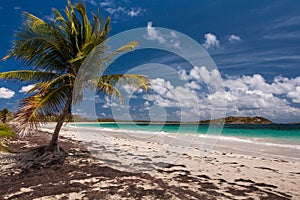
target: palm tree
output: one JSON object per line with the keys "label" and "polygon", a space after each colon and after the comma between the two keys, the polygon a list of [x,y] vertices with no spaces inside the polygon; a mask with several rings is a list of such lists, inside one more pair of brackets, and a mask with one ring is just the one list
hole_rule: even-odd
{"label": "palm tree", "polygon": [[[13,43],[9,53],[3,60],[14,57],[26,65],[33,67],[27,70],[13,71],[0,73],[0,79],[13,79],[34,84],[34,87],[27,93],[31,96],[23,99],[17,114],[17,120],[22,133],[37,127],[46,116],[59,114],[57,123],[50,143],[46,148],[47,151],[53,151],[59,149],[58,142],[58,136],[64,122],[71,114],[71,107],[74,102],[72,98],[74,82],[80,67],[89,54],[97,49],[97,53],[101,53],[104,55],[108,48],[105,44],[105,40],[108,38],[110,18],[107,18],[104,25],[100,19],[99,14],[92,14],[93,18],[89,20],[86,13],[86,6],[82,3],[77,3],[73,5],[69,0],[68,5],[64,11],[65,17],[57,9],[53,9],[54,16],[54,20],[45,21],[27,12],[23,14],[25,21],[19,30],[15,33]],[[145,76],[134,74],[121,74],[107,75],[99,72],[98,81],[96,85],[99,92],[104,92],[110,95],[118,95],[121,99],[121,94],[115,85],[119,80],[123,83],[147,90],[149,81]],[[131,42],[112,53],[103,57],[100,64],[106,61],[119,53],[128,51],[133,49],[138,44],[135,42]],[[102,72],[106,72],[105,66],[101,66]],[[80,98],[75,100],[80,102]]]}
{"label": "palm tree", "polygon": [[9,110],[5,108],[1,110],[0,113],[2,123],[6,123],[7,117],[9,113]]}

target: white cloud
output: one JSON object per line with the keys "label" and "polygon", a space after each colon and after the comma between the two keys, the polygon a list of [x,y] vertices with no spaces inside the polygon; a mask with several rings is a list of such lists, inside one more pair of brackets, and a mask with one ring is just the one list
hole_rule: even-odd
{"label": "white cloud", "polygon": [[198,84],[194,81],[190,82],[189,82],[185,84],[185,87],[188,87],[192,89],[201,89],[201,85]]}
{"label": "white cloud", "polygon": [[[150,92],[144,95],[143,94],[143,98],[149,102],[152,102],[153,104],[162,108],[180,107],[182,111],[191,112],[194,108],[198,108],[199,104],[199,100],[195,92],[191,87],[180,86],[175,86],[171,84],[171,82],[160,78],[156,78],[156,79],[151,80]],[[196,113],[189,115],[192,117],[196,114],[197,116],[197,113]]]}
{"label": "white cloud", "polygon": [[21,93],[26,93],[32,89],[35,85],[36,84],[32,84],[32,85],[23,86],[19,91]]}
{"label": "white cloud", "polygon": [[21,6],[14,6],[14,10],[21,10]]}
{"label": "white cloud", "polygon": [[7,88],[3,87],[1,87],[0,90],[0,100],[1,98],[5,99],[9,99],[13,97],[15,93],[15,92]]}
{"label": "white cloud", "polygon": [[179,71],[179,79],[189,81],[193,81],[189,83],[191,83],[194,81],[198,83],[199,87],[202,87],[199,85],[206,84],[209,89],[213,91],[218,90],[223,87],[222,79],[220,74],[218,70],[216,69],[209,70],[205,67],[204,66],[200,67],[196,66],[195,67],[191,69],[189,73],[188,73],[184,70]]}
{"label": "white cloud", "polygon": [[121,106],[119,105],[121,104],[117,104],[116,101],[113,100],[114,97],[110,96],[105,96],[106,103],[101,107],[106,108]]}
{"label": "white cloud", "polygon": [[[288,101],[290,100],[295,103],[300,103],[300,77],[294,78],[279,77],[275,77],[273,81],[269,83],[259,74],[255,74],[251,76],[233,77],[229,77],[226,79],[224,79],[224,83],[226,90],[224,94],[227,101],[227,105],[228,113],[232,115],[257,115],[275,119],[281,118],[283,120],[288,120],[289,118],[298,117],[300,116],[300,111],[299,107],[294,106]],[[218,94],[213,94],[208,98],[218,98]]]}
{"label": "white cloud", "polygon": [[241,38],[238,36],[233,34],[229,36],[228,41],[231,43],[235,43],[241,41]]}
{"label": "white cloud", "polygon": [[147,24],[147,36],[148,36],[147,38],[151,40],[158,41],[158,42],[163,44],[164,43],[166,42],[166,39],[160,34],[158,30],[157,30],[152,26],[153,24],[150,20]]}
{"label": "white cloud", "polygon": [[300,86],[297,86],[295,90],[291,91],[288,92],[287,95],[290,99],[291,98],[294,103],[300,103]]}
{"label": "white cloud", "polygon": [[259,74],[255,74],[252,76],[232,77],[228,77],[224,82],[225,86],[230,90],[236,89],[237,88],[245,90],[249,90],[253,91],[257,90],[267,94],[270,93],[276,95],[284,95],[290,98],[294,101],[298,101],[294,95],[297,90],[297,89],[300,85],[300,77],[293,78],[281,77],[282,76],[275,77],[272,83],[267,83],[265,79]]}
{"label": "white cloud", "polygon": [[[178,73],[178,82],[173,76],[171,81],[164,78],[152,78],[149,93],[138,93],[137,96],[143,97],[144,101],[140,103],[141,111],[157,109],[162,112],[166,111],[169,115],[180,116],[182,120],[189,121],[197,119],[208,119],[213,116],[215,117],[222,116],[225,107],[227,115],[238,116],[262,116],[277,122],[287,122],[300,117],[300,77],[291,78],[279,76],[275,77],[271,80],[266,80],[263,76],[259,74],[236,76],[225,76],[222,81],[220,73],[216,69],[210,70],[203,66],[201,67],[196,66],[189,70],[180,69]],[[122,107],[116,99],[115,104],[109,97],[105,97],[105,101],[104,108],[114,107],[114,109],[118,109]],[[125,87],[126,92],[132,93],[134,89]],[[220,88],[213,90],[208,90],[208,88]],[[134,102],[137,101],[135,96]],[[172,112],[167,111],[169,108]]]}
{"label": "white cloud", "polygon": [[[180,107],[182,116],[188,117],[191,119],[201,116],[203,118],[210,118],[212,113],[212,108],[218,115],[218,109],[222,109],[226,100],[226,104],[227,115],[240,116],[262,116],[276,121],[285,122],[300,117],[300,109],[297,105],[300,101],[300,77],[290,78],[278,76],[272,80],[267,82],[263,76],[259,74],[255,74],[251,76],[228,76],[221,81],[216,81],[221,78],[219,73],[214,70],[209,70],[204,67],[195,67],[188,71],[183,70],[179,71],[179,79],[187,82],[183,85],[175,86],[170,81],[159,78],[153,79],[150,92],[142,96],[146,101],[162,108],[173,107]],[[205,87],[213,86],[222,88],[223,83],[226,90],[215,90],[205,91]]]}
{"label": "white cloud", "polygon": [[208,33],[204,35],[205,39],[205,41],[203,45],[206,49],[212,48],[216,48],[220,47],[220,43],[216,36],[217,35],[215,35],[211,33]]}
{"label": "white cloud", "polygon": [[136,16],[140,15],[142,10],[139,8],[137,9],[131,9],[127,14],[132,17],[136,17]]}
{"label": "white cloud", "polygon": [[145,37],[146,39],[159,42],[160,44],[164,44],[177,49],[180,49],[181,47],[180,40],[179,42],[178,37],[174,31],[171,31],[171,32],[167,34],[163,34],[159,32],[160,31],[156,29],[158,28],[153,27],[153,24],[150,20],[147,24],[147,36]]}
{"label": "white cloud", "polygon": [[133,8],[130,1],[126,1],[106,0],[105,1],[99,0],[84,0],[94,6],[100,5],[100,6],[114,18],[117,19],[117,18],[129,16],[130,17],[136,17],[142,15],[146,10],[140,7],[134,6]]}

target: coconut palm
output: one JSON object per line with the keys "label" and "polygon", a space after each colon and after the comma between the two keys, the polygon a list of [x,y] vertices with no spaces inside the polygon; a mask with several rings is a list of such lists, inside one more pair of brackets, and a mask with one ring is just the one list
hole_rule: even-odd
{"label": "coconut palm", "polygon": [[[46,147],[47,151],[58,149],[58,136],[61,128],[64,122],[71,114],[71,107],[74,102],[72,98],[74,83],[80,67],[90,53],[96,50],[100,57],[109,50],[104,41],[108,38],[110,19],[109,17],[103,24],[98,14],[92,14],[92,20],[88,19],[85,5],[82,3],[71,4],[68,0],[68,5],[64,11],[64,15],[56,9],[53,9],[54,20],[43,20],[29,13],[25,12],[23,15],[25,19],[24,23],[19,30],[15,33],[12,47],[8,55],[3,60],[14,57],[31,68],[27,70],[13,71],[0,73],[0,79],[13,79],[34,84],[34,87],[27,93],[31,95],[22,101],[16,117],[21,132],[25,132],[34,128],[47,116],[56,115],[59,113],[58,120],[50,144]],[[110,95],[118,95],[121,99],[121,94],[115,85],[119,81],[125,84],[129,84],[137,88],[143,88],[147,90],[149,82],[147,78],[141,75],[133,74],[116,74],[110,75],[105,73],[107,69],[102,64],[119,53],[128,51],[133,49],[138,44],[135,42],[131,42],[120,48],[111,54],[103,56],[98,62],[101,68],[102,75],[99,74],[97,83],[95,85],[99,92],[104,92]],[[80,96],[76,101],[77,102],[81,100]]]}

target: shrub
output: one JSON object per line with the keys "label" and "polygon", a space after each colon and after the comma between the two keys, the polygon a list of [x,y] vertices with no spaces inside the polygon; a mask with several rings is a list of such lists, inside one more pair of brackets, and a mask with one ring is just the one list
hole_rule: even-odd
{"label": "shrub", "polygon": [[7,141],[12,138],[15,134],[15,133],[8,125],[4,124],[0,124],[0,151],[7,151]]}

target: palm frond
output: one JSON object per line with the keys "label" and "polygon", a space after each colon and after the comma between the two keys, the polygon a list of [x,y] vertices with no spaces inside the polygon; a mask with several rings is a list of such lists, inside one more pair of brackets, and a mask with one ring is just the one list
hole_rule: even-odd
{"label": "palm frond", "polygon": [[107,75],[100,77],[99,81],[97,85],[97,89],[98,93],[103,92],[104,92],[109,95],[117,96],[119,99],[122,104],[123,102],[123,98],[121,93],[117,87],[128,86],[139,89],[143,89],[148,92],[149,88],[150,80],[146,77],[142,75],[132,74],[114,74],[112,75]]}
{"label": "palm frond", "polygon": [[[107,69],[107,65],[111,60],[113,58],[123,53],[133,50],[138,44],[138,42],[134,41],[132,41],[116,50],[115,51],[108,54],[108,55],[104,53],[108,51],[108,48],[104,43],[100,44],[95,48],[93,49],[85,59],[82,65],[83,66],[91,71],[93,71],[93,73],[97,73],[96,70],[98,70],[98,74],[101,75],[105,74]],[[95,75],[92,76],[95,77]],[[104,56],[102,55],[105,54]]]}
{"label": "palm frond", "polygon": [[65,106],[66,100],[70,94],[70,85],[64,85],[56,89],[52,90],[47,93],[38,93],[22,100],[19,111],[17,112],[16,121],[18,121],[18,128],[21,133],[26,134],[26,131],[33,128],[37,128],[39,125],[47,116],[59,114]]}
{"label": "palm frond", "polygon": [[48,91],[49,90],[54,89],[67,84],[73,86],[73,84],[75,80],[75,76],[72,74],[66,74],[55,77],[51,80],[37,83],[38,84],[35,84],[33,88],[26,93],[29,94],[30,94],[34,92],[39,91],[40,93],[44,93]]}
{"label": "palm frond", "polygon": [[40,84],[40,88],[41,92],[48,91],[48,90],[57,88],[63,85],[69,85],[73,86],[73,84],[75,80],[75,76],[71,74],[63,74],[65,75],[61,75],[55,78],[50,81],[46,82],[42,82],[44,83]]}
{"label": "palm frond", "polygon": [[4,60],[10,57],[15,57],[26,65],[32,65],[35,69],[48,70],[63,71],[66,65],[66,60],[70,55],[68,50],[70,45],[68,41],[64,39],[64,35],[52,25],[41,20],[33,15],[28,13],[24,13],[23,15],[25,19],[24,25],[16,32],[14,37],[17,38],[13,41],[13,45],[8,55],[2,59]]}
{"label": "palm frond", "polygon": [[83,43],[83,44],[88,43],[90,42],[91,34],[92,36],[92,31],[93,29],[89,20],[86,14],[86,8],[84,4],[76,4],[74,8],[74,9],[78,11],[82,20],[81,33],[81,39]]}
{"label": "palm frond", "polygon": [[124,45],[113,52],[107,55],[99,61],[99,64],[103,64],[101,63],[106,62],[110,60],[114,57],[115,57],[120,54],[130,51],[134,50],[135,47],[138,46],[138,42],[137,41],[133,41],[131,42],[130,42],[125,45]]}
{"label": "palm frond", "polygon": [[29,70],[19,70],[19,71],[1,72],[0,75],[0,79],[12,80],[27,81],[34,82],[47,81],[51,80],[58,75],[56,73],[48,72],[37,71]]}

